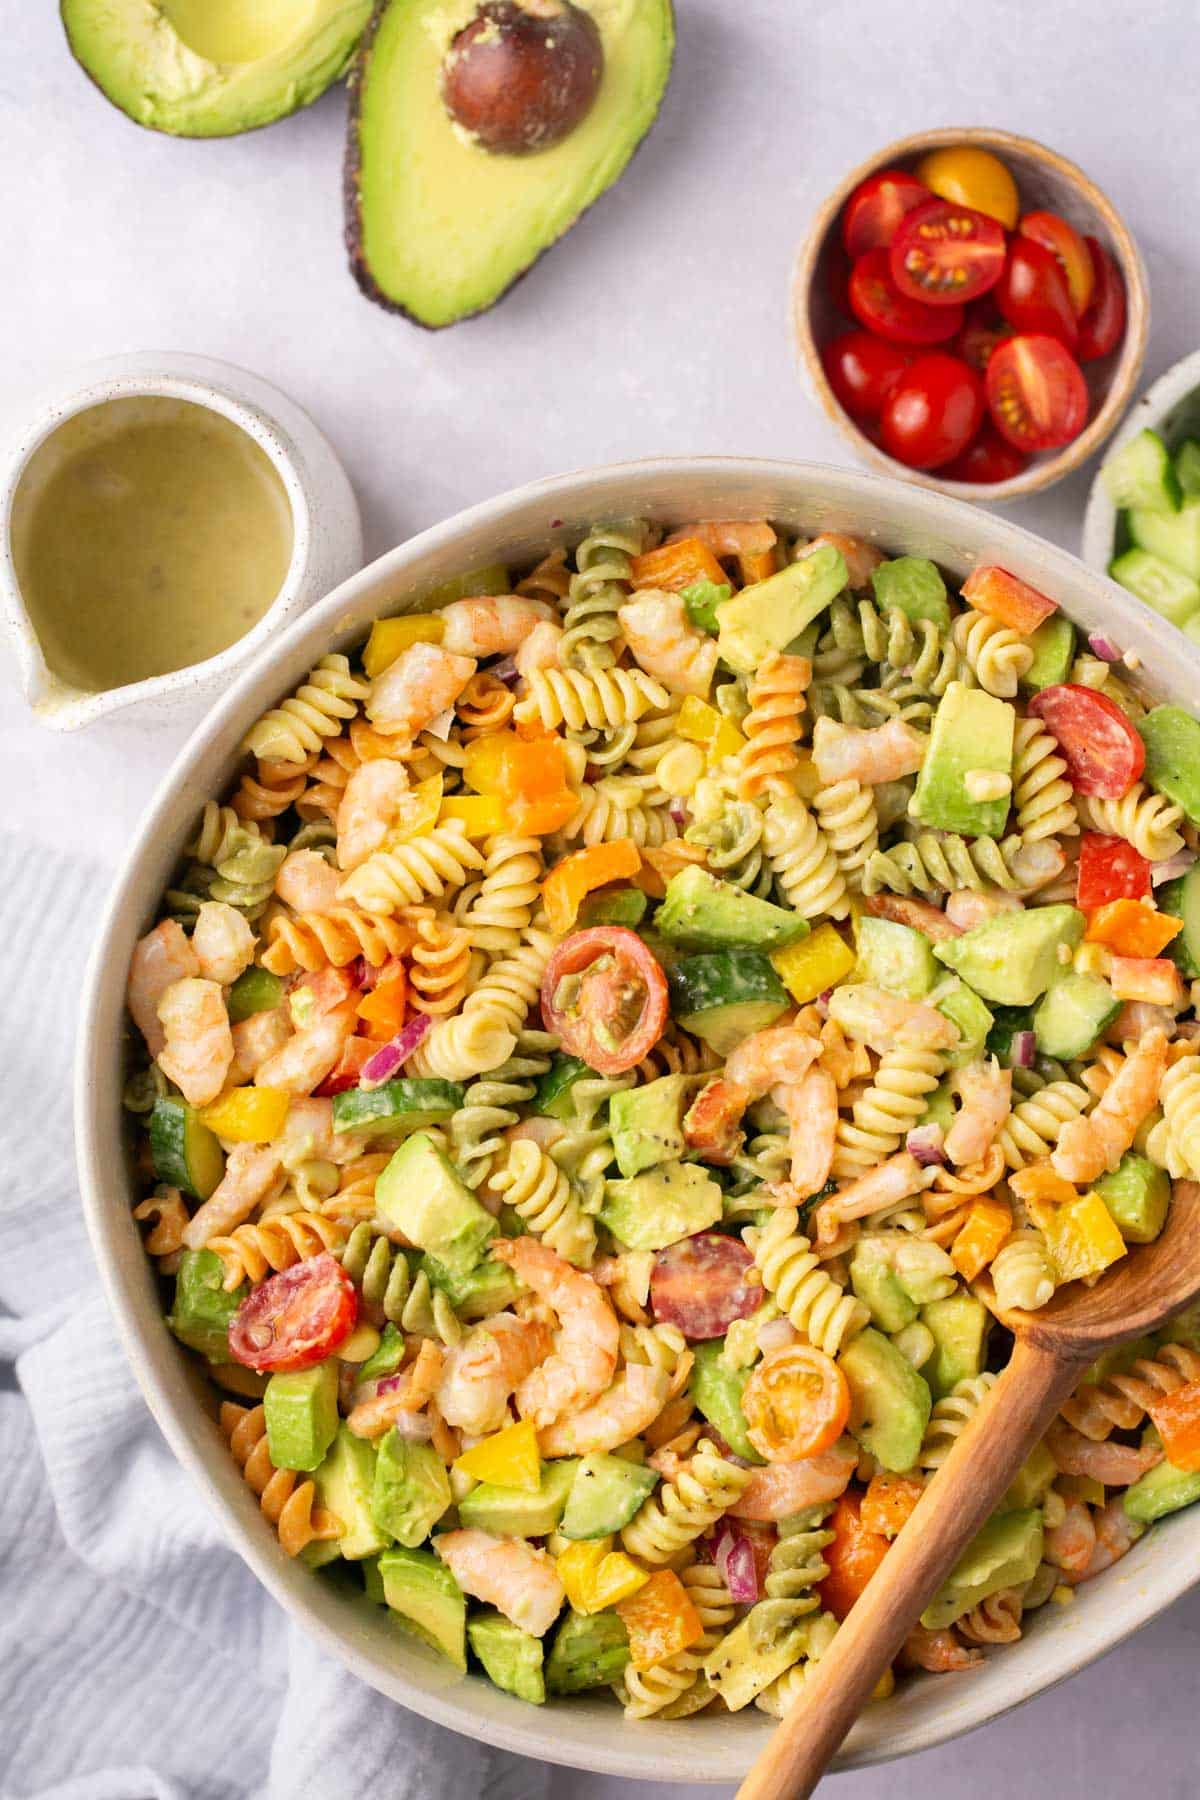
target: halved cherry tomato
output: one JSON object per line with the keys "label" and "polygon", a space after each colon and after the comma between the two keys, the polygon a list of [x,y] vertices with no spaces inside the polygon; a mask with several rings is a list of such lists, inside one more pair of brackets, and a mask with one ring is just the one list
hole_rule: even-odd
{"label": "halved cherry tomato", "polygon": [[1091,303],[1079,323],[1078,355],[1081,361],[1091,361],[1108,355],[1116,348],[1124,333],[1126,318],[1126,303],[1124,283],[1118,267],[1103,246],[1093,236],[1083,239],[1092,261],[1094,285]]}
{"label": "halved cherry tomato", "polygon": [[817,1587],[823,1607],[841,1621],[846,1617],[887,1554],[891,1541],[885,1536],[867,1530],[861,1521],[863,1495],[849,1489],[838,1499],[829,1523],[834,1533],[833,1541],[821,1551],[830,1572]]}
{"label": "halved cherry tomato", "polygon": [[1152,893],[1151,864],[1126,840],[1094,832],[1087,832],[1081,837],[1077,881],[1077,904],[1080,910],[1089,911],[1116,899],[1149,899]]}
{"label": "halved cherry tomato", "polygon": [[1057,603],[1017,577],[1000,567],[992,565],[977,565],[970,573],[962,589],[963,596],[977,610],[985,613],[1022,635],[1029,635],[1057,610]]}
{"label": "halved cherry tomato", "polygon": [[995,287],[995,300],[1002,314],[1019,333],[1047,335],[1058,339],[1073,351],[1078,337],[1078,326],[1068,293],[1067,283],[1054,254],[1040,243],[1018,235],[1012,242],[1002,274]]}
{"label": "halved cherry tomato", "polygon": [[973,145],[943,146],[927,153],[919,161],[913,173],[937,195],[960,205],[968,206],[997,220],[1002,226],[1011,229],[1016,225],[1019,207],[1018,191],[1014,178],[1004,163],[991,152]]}
{"label": "halved cherry tomato", "polygon": [[826,291],[836,311],[847,317],[851,316],[849,297],[849,280],[852,266],[851,260],[840,243],[830,242],[823,257]]}
{"label": "halved cherry tomato", "polygon": [[742,1393],[742,1409],[750,1442],[769,1462],[795,1462],[823,1453],[837,1441],[846,1425],[851,1406],[847,1381],[834,1360],[814,1346],[797,1342],[770,1353],[756,1365]]}
{"label": "halved cherry tomato", "polygon": [[1091,301],[1095,283],[1092,261],[1083,238],[1065,219],[1049,211],[1038,210],[1025,215],[1019,220],[1018,233],[1040,244],[1055,256],[1066,283],[1071,304],[1077,319],[1083,315]]}
{"label": "halved cherry tomato", "polygon": [[962,454],[941,468],[940,473],[947,480],[982,484],[1006,481],[1021,473],[1027,465],[1028,458],[1003,439],[990,422],[985,422],[979,434]]}
{"label": "halved cherry tomato", "polygon": [[849,284],[850,305],[855,317],[870,330],[892,343],[927,346],[947,341],[957,333],[962,323],[962,307],[955,304],[931,306],[900,293],[891,280],[887,250],[876,247],[855,261]]}
{"label": "halved cherry tomato", "polygon": [[889,270],[896,287],[911,298],[937,305],[975,299],[998,283],[1005,266],[1005,233],[996,220],[983,213],[935,197],[906,215],[889,246]]}
{"label": "halved cherry tomato", "polygon": [[748,1316],[762,1304],[764,1296],[760,1281],[749,1279],[755,1268],[753,1255],[739,1239],[713,1230],[683,1238],[657,1253],[650,1279],[650,1304],[656,1321],[674,1325],[688,1340],[706,1340],[723,1336],[731,1322]]}
{"label": "halved cherry tomato", "polygon": [[937,467],[962,453],[978,430],[985,410],[984,389],[980,376],[962,360],[941,352],[918,358],[898,379],[887,396],[880,425],[885,451],[908,466],[925,469]]}
{"label": "halved cherry tomato", "polygon": [[930,189],[910,173],[897,169],[885,169],[869,177],[856,188],[846,203],[842,215],[842,240],[849,257],[856,259],[873,249],[888,246],[906,213],[930,199]]}
{"label": "halved cherry tomato", "polygon": [[259,1372],[296,1371],[316,1365],[333,1352],[351,1333],[358,1314],[358,1293],[348,1274],[330,1253],[324,1252],[269,1277],[250,1293],[228,1326],[228,1344],[236,1361]]}
{"label": "halved cherry tomato", "polygon": [[821,357],[831,386],[839,402],[853,418],[878,419],[888,394],[911,360],[910,353],[863,330],[851,330],[841,334],[825,347]]}
{"label": "halved cherry tomato", "polygon": [[997,430],[1010,444],[1023,451],[1038,451],[1065,445],[1077,436],[1087,421],[1089,399],[1086,381],[1076,361],[1056,338],[1039,335],[1019,335],[998,346],[988,362],[985,379],[988,408]]}
{"label": "halved cherry tomato", "polygon": [[559,944],[547,964],[542,987],[542,1008],[547,1028],[558,1035],[563,1049],[602,1074],[617,1074],[635,1066],[661,1037],[668,1014],[668,992],[665,974],[654,955],[634,932],[624,927],[604,926],[577,931]]}
{"label": "halved cherry tomato", "polygon": [[988,297],[967,306],[964,326],[952,347],[953,353],[959,355],[981,374],[985,371],[991,356],[998,344],[1013,335],[1013,330],[996,310],[993,298]]}
{"label": "halved cherry tomato", "polygon": [[1027,714],[1042,719],[1068,765],[1067,776],[1077,793],[1111,799],[1121,799],[1143,772],[1145,761],[1145,743],[1124,712],[1109,698],[1080,684],[1056,684],[1042,689],[1029,700]]}
{"label": "halved cherry tomato", "polygon": [[379,1049],[379,1044],[364,1036],[352,1036],[346,1040],[338,1063],[332,1072],[314,1091],[318,1097],[329,1097],[358,1086],[363,1066]]}

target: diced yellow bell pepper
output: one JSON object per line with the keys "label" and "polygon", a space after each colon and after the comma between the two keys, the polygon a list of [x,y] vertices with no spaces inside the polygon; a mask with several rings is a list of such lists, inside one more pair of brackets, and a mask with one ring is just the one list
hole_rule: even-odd
{"label": "diced yellow bell pepper", "polygon": [[469,838],[484,838],[504,832],[509,821],[505,804],[499,797],[469,794],[448,796],[443,800],[438,823],[457,821],[462,823]]}
{"label": "diced yellow bell pepper", "polygon": [[266,1143],[277,1137],[283,1127],[291,1102],[290,1093],[280,1089],[247,1086],[232,1089],[200,1112],[201,1121],[219,1137],[232,1142]]}
{"label": "diced yellow bell pepper", "polygon": [[613,1539],[611,1535],[595,1540],[580,1540],[570,1543],[556,1558],[556,1568],[569,1602],[576,1611],[586,1614],[601,1609],[592,1602],[592,1583],[603,1561],[611,1552]]}
{"label": "diced yellow bell pepper", "polygon": [[436,614],[411,614],[375,620],[363,656],[364,670],[369,678],[373,679],[392,663],[403,651],[416,642],[440,642],[444,632],[444,620]]}
{"label": "diced yellow bell pepper", "polygon": [[427,834],[437,822],[443,799],[443,777],[439,774],[429,778],[401,796],[387,834],[387,847],[408,842]]}
{"label": "diced yellow bell pepper", "polygon": [[1099,1274],[1126,1253],[1126,1245],[1101,1196],[1089,1191],[1072,1202],[1053,1210],[1047,1210],[1041,1226],[1060,1283]]}
{"label": "diced yellow bell pepper", "polygon": [[855,953],[832,924],[825,922],[803,940],[771,953],[770,959],[781,980],[798,1003],[806,1004],[845,978],[856,964]]}
{"label": "diced yellow bell pepper", "polygon": [[735,725],[716,709],[695,695],[685,697],[675,728],[679,737],[705,746],[710,766],[740,752],[745,746],[745,738]]}
{"label": "diced yellow bell pepper", "polygon": [[890,1698],[895,1689],[895,1677],[893,1668],[889,1665],[879,1679],[870,1696],[870,1701],[873,1702]]}
{"label": "diced yellow bell pepper", "polygon": [[589,1611],[599,1611],[629,1598],[645,1585],[650,1578],[649,1572],[622,1551],[612,1551],[602,1559],[588,1587],[589,1599]]}
{"label": "diced yellow bell pepper", "polygon": [[537,1492],[540,1486],[541,1471],[535,1427],[530,1420],[524,1420],[487,1437],[457,1458],[452,1467],[478,1480],[528,1492]]}

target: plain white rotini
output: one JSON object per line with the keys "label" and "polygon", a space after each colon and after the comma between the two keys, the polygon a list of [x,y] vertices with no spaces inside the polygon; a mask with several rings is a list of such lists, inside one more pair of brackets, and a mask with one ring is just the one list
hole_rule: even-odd
{"label": "plain white rotini", "polygon": [[1147,1145],[1148,1154],[1176,1179],[1185,1178],[1200,1179],[1200,1054],[1192,1052],[1181,1056],[1165,1073],[1160,1090],[1163,1119],[1151,1129]]}
{"label": "plain white rotini", "polygon": [[514,951],[520,944],[522,933],[527,929],[540,902],[540,885],[543,874],[542,847],[539,838],[502,833],[485,841],[484,880],[462,922],[471,935],[472,946],[493,953]]}
{"label": "plain white rotini", "polygon": [[870,1314],[861,1301],[849,1294],[822,1268],[807,1238],[799,1230],[799,1216],[796,1208],[777,1208],[764,1227],[748,1227],[742,1237],[754,1255],[764,1286],[796,1329],[816,1347],[832,1357],[869,1323]]}
{"label": "plain white rotini", "polygon": [[1060,838],[1078,833],[1079,824],[1074,791],[1066,776],[1068,764],[1059,753],[1056,741],[1038,718],[1018,717],[1015,727],[1012,781],[1016,832],[1024,841],[1031,842],[1050,837]]}
{"label": "plain white rotini", "polygon": [[1177,827],[1183,817],[1182,808],[1147,787],[1143,781],[1136,781],[1121,799],[1110,800],[1080,795],[1078,802],[1080,816],[1086,828],[1111,836],[1123,838],[1151,862],[1166,860],[1183,847],[1184,840]]}
{"label": "plain white rotini", "polygon": [[743,1469],[722,1457],[710,1440],[702,1439],[695,1453],[682,1468],[645,1501],[631,1522],[622,1529],[621,1536],[625,1549],[651,1567],[669,1563],[685,1546],[699,1537],[734,1504],[749,1481],[751,1469]]}
{"label": "plain white rotini", "polygon": [[990,1271],[997,1304],[1001,1310],[1015,1308],[1030,1311],[1043,1307],[1054,1294],[1056,1283],[1054,1269],[1042,1234],[1034,1228],[1025,1228],[1014,1233],[993,1259]]}
{"label": "plain white rotini", "polygon": [[839,1117],[836,1135],[833,1168],[835,1178],[855,1179],[892,1154],[906,1134],[924,1114],[930,1093],[936,1088],[945,1070],[945,1059],[936,1052],[904,1045],[884,1054],[869,1086],[854,1103],[851,1118]]}
{"label": "plain white rotini", "polygon": [[428,898],[439,898],[464,884],[470,872],[483,868],[484,857],[457,820],[435,826],[421,838],[373,853],[340,884],[339,896],[362,907],[364,911],[386,916]]}
{"label": "plain white rotini", "polygon": [[616,669],[587,671],[547,669],[536,671],[529,678],[527,698],[518,703],[513,716],[519,724],[540,723],[548,731],[562,725],[574,730],[612,728],[636,722],[645,712],[668,705],[668,690],[639,669]]}
{"label": "plain white rotini", "polygon": [[850,889],[862,889],[865,867],[878,846],[878,821],[873,792],[855,780],[843,780],[817,793],[815,806],[820,826]]}
{"label": "plain white rotini", "polygon": [[996,1376],[988,1371],[977,1376],[964,1378],[933,1405],[918,1457],[918,1467],[931,1473],[941,1467],[996,1380]]}
{"label": "plain white rotini", "polygon": [[1012,699],[1017,695],[1019,680],[1031,668],[1034,652],[1032,646],[1015,632],[989,616],[968,610],[957,617],[952,625],[952,642],[985,692],[999,698]]}
{"label": "plain white rotini", "polygon": [[849,908],[845,878],[827,839],[800,796],[784,793],[772,795],[766,809],[763,840],[769,862],[779,886],[791,907],[807,919],[826,917],[837,919],[846,918]]}
{"label": "plain white rotini", "polygon": [[1064,1123],[1083,1114],[1092,1099],[1087,1089],[1072,1081],[1056,1080],[1045,1085],[1034,1094],[1016,1103],[997,1137],[1008,1168],[1014,1170],[1047,1156],[1057,1143]]}
{"label": "plain white rotini", "polygon": [[258,758],[292,764],[303,764],[311,753],[322,750],[324,739],[337,736],[370,693],[370,684],[352,673],[347,656],[331,653],[320,659],[296,692],[263,715],[247,733],[242,746]]}
{"label": "plain white rotini", "polygon": [[592,1219],[582,1211],[565,1174],[535,1142],[522,1139],[510,1144],[504,1163],[490,1176],[490,1190],[516,1211],[530,1232],[568,1262],[581,1269],[590,1269],[596,1249],[596,1231]]}

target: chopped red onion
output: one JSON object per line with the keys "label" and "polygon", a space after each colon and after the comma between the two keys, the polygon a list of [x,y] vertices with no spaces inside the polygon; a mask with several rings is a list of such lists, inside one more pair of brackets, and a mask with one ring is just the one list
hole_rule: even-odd
{"label": "chopped red onion", "polygon": [[425,1037],[433,1022],[429,1015],[419,1013],[407,1022],[399,1034],[370,1057],[362,1068],[359,1086],[368,1091],[391,1079],[413,1053]]}
{"label": "chopped red onion", "polygon": [[1196,852],[1185,847],[1169,858],[1151,865],[1151,881],[1153,886],[1158,886],[1173,880],[1186,873],[1196,859]]}
{"label": "chopped red onion", "polygon": [[943,1131],[939,1125],[930,1124],[913,1128],[906,1135],[906,1148],[920,1167],[944,1165],[946,1160],[943,1145]]}
{"label": "chopped red onion", "polygon": [[775,1318],[765,1321],[759,1328],[756,1339],[760,1351],[765,1355],[789,1345],[797,1340],[797,1333],[787,1318]]}
{"label": "chopped red onion", "polygon": [[1036,1054],[1036,1037],[1032,1029],[1014,1032],[1010,1041],[1009,1060],[1011,1068],[1033,1068]]}
{"label": "chopped red onion", "polygon": [[1102,632],[1096,632],[1089,635],[1088,640],[1089,647],[1097,658],[1109,663],[1121,661],[1122,652],[1112,639]]}
{"label": "chopped red onion", "polygon": [[408,1385],[410,1377],[408,1372],[404,1371],[377,1379],[374,1385],[374,1391],[376,1395],[397,1392],[404,1388]]}
{"label": "chopped red onion", "polygon": [[422,729],[442,741],[448,741],[455,719],[455,713],[453,708],[448,708],[438,715]]}
{"label": "chopped red onion", "polygon": [[680,827],[685,826],[688,820],[688,809],[682,800],[674,799],[669,808],[670,817],[675,824]]}
{"label": "chopped red onion", "polygon": [[714,1560],[735,1604],[754,1604],[759,1598],[758,1576],[752,1546],[749,1539],[729,1529],[722,1531],[717,1543]]}
{"label": "chopped red onion", "polygon": [[488,672],[493,675],[507,686],[514,686],[520,678],[518,669],[513,658],[506,656],[490,666]]}
{"label": "chopped red onion", "polygon": [[372,976],[372,967],[364,956],[358,956],[349,966],[348,972],[356,988],[365,988]]}

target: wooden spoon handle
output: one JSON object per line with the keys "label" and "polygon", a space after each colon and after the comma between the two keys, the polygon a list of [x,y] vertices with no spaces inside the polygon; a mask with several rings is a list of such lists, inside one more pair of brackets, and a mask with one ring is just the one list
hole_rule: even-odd
{"label": "wooden spoon handle", "polygon": [[811,1792],[903,1642],[973,1536],[997,1506],[1024,1461],[1079,1378],[1081,1364],[1018,1338],[1010,1361],[927,1490],[870,1583],[738,1791],[737,1800],[804,1800]]}

